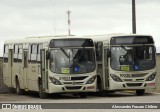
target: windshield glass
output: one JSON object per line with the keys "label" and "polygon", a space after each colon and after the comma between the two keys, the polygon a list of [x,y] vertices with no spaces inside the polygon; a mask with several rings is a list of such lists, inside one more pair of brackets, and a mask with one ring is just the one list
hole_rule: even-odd
{"label": "windshield glass", "polygon": [[65,48],[61,48],[59,49],[55,49],[50,51],[51,56],[50,57],[50,68],[52,72],[62,74],[77,74],[93,72],[95,69],[95,54],[93,48],[91,49],[90,47],[89,49],[83,48],[71,48],[63,49]]}
{"label": "windshield glass", "polygon": [[111,47],[111,66],[114,70],[127,71],[137,71],[153,69],[155,66],[155,53],[154,46],[146,46],[142,45],[144,46],[116,46]]}

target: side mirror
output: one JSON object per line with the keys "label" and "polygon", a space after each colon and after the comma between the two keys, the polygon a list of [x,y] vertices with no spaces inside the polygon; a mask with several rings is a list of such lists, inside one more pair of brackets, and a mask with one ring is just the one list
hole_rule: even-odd
{"label": "side mirror", "polygon": [[48,51],[46,51],[46,58],[47,60],[50,59],[50,52]]}

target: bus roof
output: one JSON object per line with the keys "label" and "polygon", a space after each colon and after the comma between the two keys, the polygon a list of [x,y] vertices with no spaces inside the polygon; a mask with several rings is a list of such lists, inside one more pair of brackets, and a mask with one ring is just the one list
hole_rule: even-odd
{"label": "bus roof", "polygon": [[109,34],[99,35],[94,35],[86,36],[92,38],[94,42],[102,41],[106,41],[109,42],[112,37],[123,36],[152,36],[150,35],[136,34],[131,34],[119,33],[115,34],[117,33],[113,34]]}
{"label": "bus roof", "polygon": [[[27,37],[23,39],[17,39],[7,40],[3,43],[6,44],[17,44],[15,43],[20,44],[27,43],[25,44],[30,43],[47,43],[51,41],[49,40],[56,39],[71,39],[75,38],[79,39],[83,37],[77,36],[70,35],[72,36],[70,36],[64,35],[60,36],[43,36],[31,37]],[[92,39],[88,37],[89,38],[86,37],[86,39]]]}

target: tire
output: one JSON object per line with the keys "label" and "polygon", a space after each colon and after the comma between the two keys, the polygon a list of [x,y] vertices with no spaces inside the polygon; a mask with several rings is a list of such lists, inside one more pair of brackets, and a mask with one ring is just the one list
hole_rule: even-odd
{"label": "tire", "polygon": [[97,81],[97,85],[98,91],[97,92],[99,96],[103,97],[107,95],[107,91],[106,93],[102,88],[101,81]]}
{"label": "tire", "polygon": [[87,94],[85,93],[79,93],[81,99],[82,98],[87,98]]}
{"label": "tire", "polygon": [[20,88],[19,80],[17,78],[16,81],[16,93],[20,95],[24,94],[24,91],[21,89]]}
{"label": "tire", "polygon": [[136,94],[139,96],[140,96],[144,95],[145,91],[144,89],[140,90],[136,90]]}
{"label": "tire", "polygon": [[39,88],[39,94],[40,98],[45,99],[48,97],[48,94],[43,91],[41,82],[40,81]]}

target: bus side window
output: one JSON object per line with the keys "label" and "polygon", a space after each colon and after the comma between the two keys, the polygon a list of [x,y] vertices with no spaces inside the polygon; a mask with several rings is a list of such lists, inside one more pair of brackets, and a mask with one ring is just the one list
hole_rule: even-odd
{"label": "bus side window", "polygon": [[28,62],[31,62],[31,45],[29,45],[28,56]]}
{"label": "bus side window", "polygon": [[102,45],[103,47],[102,42],[97,42],[96,44],[95,42],[96,52],[96,57],[97,61],[102,61]]}
{"label": "bus side window", "polygon": [[42,44],[38,44],[38,48],[37,61],[40,62],[41,61],[40,56],[40,52],[42,48]]}
{"label": "bus side window", "polygon": [[8,61],[8,47],[9,49],[8,45],[4,45],[4,63],[7,63]]}
{"label": "bus side window", "polygon": [[22,62],[22,45],[19,45],[18,50],[18,62]]}
{"label": "bus side window", "polygon": [[37,63],[37,59],[35,58],[37,58],[37,54],[38,50],[37,49],[37,45],[36,44],[32,44],[31,47],[31,62],[35,63],[36,61]]}
{"label": "bus side window", "polygon": [[14,52],[13,59],[14,57],[14,62],[18,62],[18,45],[14,45]]}

